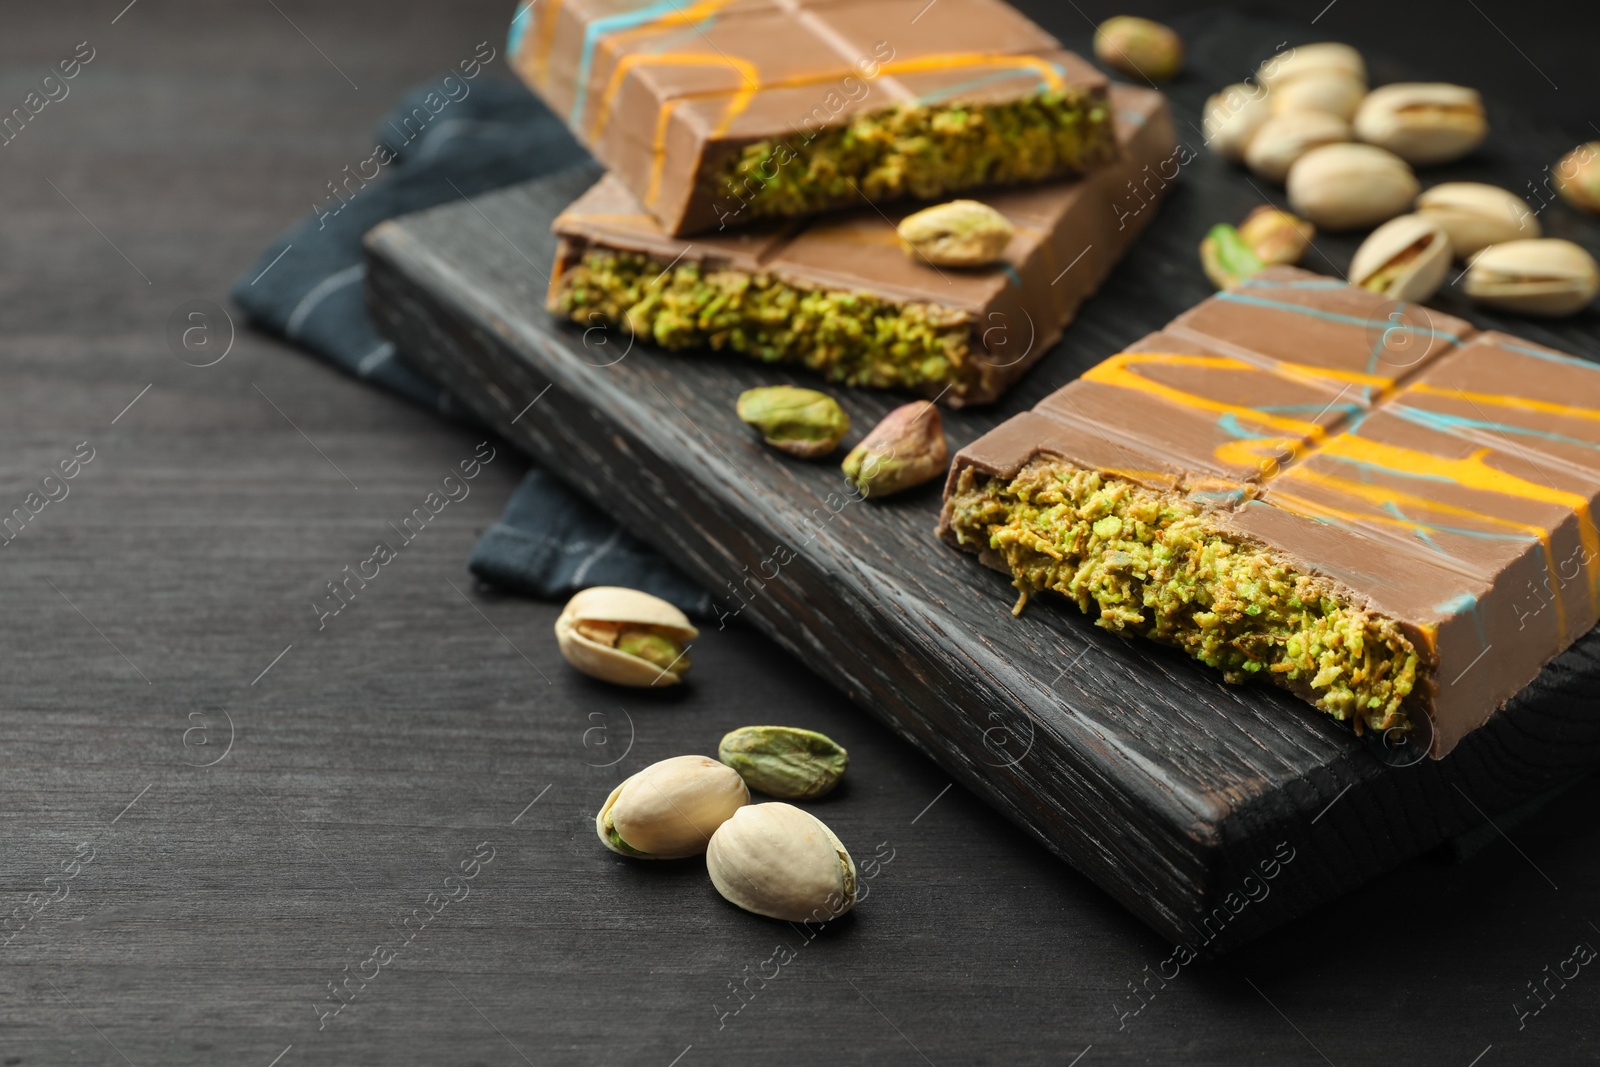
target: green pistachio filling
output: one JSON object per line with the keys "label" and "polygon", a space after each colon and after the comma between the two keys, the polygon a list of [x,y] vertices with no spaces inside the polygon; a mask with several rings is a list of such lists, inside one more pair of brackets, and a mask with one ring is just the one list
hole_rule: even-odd
{"label": "green pistachio filling", "polygon": [[985,184],[1030,182],[1087,171],[1116,157],[1114,130],[1108,105],[1081,92],[1044,92],[1026,99],[989,105],[904,105],[891,110],[857,114],[844,123],[781,139],[766,139],[748,144],[711,179],[712,191],[741,222],[763,217],[804,215],[868,199],[876,201],[908,196],[927,199]]}
{"label": "green pistachio filling", "polygon": [[1295,691],[1339,721],[1353,720],[1356,731],[1410,728],[1405,701],[1428,669],[1395,622],[1338,600],[1338,589],[1325,579],[1294,571],[1266,550],[1226,535],[1200,508],[1184,498],[1151,490],[1126,480],[1050,460],[1031,463],[1009,481],[963,470],[951,500],[951,526],[961,542],[991,549],[1005,558],[1020,594],[1019,611],[1031,593],[1048,590],[1073,599],[1084,612],[1098,611],[1097,624],[1112,631],[1136,634],[1178,647],[1236,683],[1258,676]]}
{"label": "green pistachio filling", "polygon": [[823,373],[829,380],[853,386],[923,389],[954,383],[957,394],[975,373],[969,353],[971,327],[966,312],[929,303],[896,304],[868,294],[794,287],[770,275],[704,268],[695,262],[673,264],[640,254],[592,250],[562,271],[551,310],[589,326],[599,320],[629,328],[637,338],[671,350],[700,347],[734,352],[771,363],[795,363]]}

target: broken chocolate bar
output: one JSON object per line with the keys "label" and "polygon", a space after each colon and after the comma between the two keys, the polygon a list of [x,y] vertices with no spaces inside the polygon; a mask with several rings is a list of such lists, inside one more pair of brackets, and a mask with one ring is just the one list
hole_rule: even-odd
{"label": "broken chocolate bar", "polygon": [[520,5],[508,43],[516,70],[670,234],[679,235],[908,196],[929,198],[986,184],[1031,182],[1085,173],[1116,158],[1106,78],[1001,0],[690,0],[640,4],[629,0],[548,0]]}
{"label": "broken chocolate bar", "polygon": [[1148,222],[1181,164],[1165,102],[1158,92],[1119,86],[1111,93],[1124,159],[1087,179],[997,192],[986,198],[1017,230],[1001,262],[989,268],[943,269],[907,254],[896,235],[896,218],[868,208],[806,223],[776,223],[690,240],[671,238],[611,175],[601,180],[557,219],[553,227],[561,239],[547,300],[551,312],[588,326],[611,323],[666,349],[706,348],[810,367],[836,383],[916,391],[954,406],[994,401],[1046,352]]}
{"label": "broken chocolate bar", "polygon": [[939,535],[1012,577],[1022,599],[1046,591],[1066,595],[1107,629],[1175,645],[1232,680],[1265,679],[1288,689],[1355,729],[1413,736],[1441,758],[1600,618],[1600,545],[1593,514],[1600,497],[1600,366],[1290,268],[1274,268],[1205,302],[975,442],[956,457],[948,482]]}

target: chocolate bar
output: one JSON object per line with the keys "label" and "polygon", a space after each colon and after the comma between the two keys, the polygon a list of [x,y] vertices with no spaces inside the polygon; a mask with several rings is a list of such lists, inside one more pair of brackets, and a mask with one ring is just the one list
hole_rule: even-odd
{"label": "chocolate bar", "polygon": [[1081,174],[1110,162],[1117,154],[1104,76],[1000,0],[659,0],[544,0],[519,6],[508,44],[516,70],[670,234],[679,235],[908,196],[931,198],[985,184],[1030,182]]}
{"label": "chocolate bar", "polygon": [[712,348],[772,362],[801,364],[848,385],[913,390],[953,406],[994,401],[1056,342],[1084,299],[1096,289],[1149,220],[1179,166],[1165,100],[1155,91],[1119,86],[1110,95],[1124,156],[1116,165],[1084,179],[999,191],[985,200],[1011,220],[1017,230],[1000,264],[985,269],[942,269],[906,253],[896,234],[897,217],[870,207],[804,223],[775,222],[690,240],[670,237],[612,175],[604,178],[554,221],[560,243],[547,301],[551,312],[588,326],[610,323],[667,349]]}
{"label": "chocolate bar", "polygon": [[1600,500],[1600,366],[1291,268],[1274,268],[1201,304],[967,447],[953,463],[938,533],[1014,579],[1022,603],[1044,590],[1066,595],[1108,629],[1177,646],[1233,681],[1268,679],[1361,731],[1408,736],[1439,759],[1533,679],[1543,666],[1600,621],[1600,548],[1593,515]]}

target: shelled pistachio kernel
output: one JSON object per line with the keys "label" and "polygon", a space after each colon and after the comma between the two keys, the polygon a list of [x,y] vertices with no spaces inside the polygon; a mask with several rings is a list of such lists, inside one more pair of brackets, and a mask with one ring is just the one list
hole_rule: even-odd
{"label": "shelled pistachio kernel", "polygon": [[990,265],[1002,257],[1014,233],[1014,227],[1008,218],[992,207],[977,201],[962,199],[932,206],[905,217],[896,229],[907,254],[937,266],[978,267]]}
{"label": "shelled pistachio kernel", "polygon": [[833,451],[849,430],[851,420],[832,397],[819,391],[791,386],[771,386],[751,389],[742,393],[737,400],[736,411],[740,419],[760,432],[766,444],[796,457],[808,459],[821,457]]}
{"label": "shelled pistachio kernel", "polygon": [[648,859],[675,859],[704,853],[716,830],[750,800],[747,785],[732,768],[705,756],[679,756],[655,763],[626,779],[613,790],[596,816],[596,833],[607,848],[624,856]]}
{"label": "shelled pistachio kernel", "polygon": [[750,726],[731,731],[722,738],[718,751],[718,758],[736,771],[751,789],[780,799],[811,799],[826,794],[838,784],[848,765],[848,752],[822,733],[792,727],[772,726]]}
{"label": "shelled pistachio kernel", "polygon": [[943,474],[948,464],[948,451],[940,413],[935,405],[927,401],[916,401],[892,410],[847,455],[841,466],[846,479],[865,497],[883,497],[921,485]]}
{"label": "shelled pistachio kernel", "polygon": [[617,684],[638,687],[665,686],[679,683],[691,665],[684,648],[699,635],[682,611],[667,602],[641,591],[618,587],[598,586],[581,591],[568,602],[554,626],[560,652],[571,665],[588,676]]}
{"label": "shelled pistachio kernel", "polygon": [[726,900],[750,912],[782,920],[826,922],[845,914],[856,903],[856,868],[845,846],[824,823],[809,813],[785,803],[774,802],[743,806],[718,827],[707,850],[707,870],[716,889]]}

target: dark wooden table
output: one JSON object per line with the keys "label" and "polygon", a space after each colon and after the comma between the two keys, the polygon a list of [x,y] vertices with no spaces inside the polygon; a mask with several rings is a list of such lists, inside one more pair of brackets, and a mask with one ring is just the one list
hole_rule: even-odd
{"label": "dark wooden table", "polygon": [[[1600,945],[1600,833],[1591,817],[1600,792],[1589,778],[1465,862],[1428,856],[1224,959],[1153,979],[1171,947],[760,637],[734,628],[696,646],[698,684],[680,695],[620,695],[567,671],[548,634],[557,609],[475,590],[462,564],[521,472],[508,449],[322,632],[310,604],[479,441],[242,328],[226,360],[201,369],[168,352],[167,319],[186,300],[216,301],[271,236],[309,211],[329,178],[370,152],[370,129],[402,88],[438,75],[486,38],[499,47],[510,3],[98,2],[91,5],[10,5],[0,37],[0,105],[17,107],[46,68],[88,40],[94,61],[0,153],[6,219],[0,229],[0,515],[22,506],[50,469],[86,441],[95,458],[0,549],[7,649],[0,673],[0,914],[0,1064],[431,1064],[974,1063],[1569,1064],[1600,1057],[1596,977],[1551,978],[1581,940]],[[813,941],[725,906],[694,862],[647,867],[618,860],[594,842],[591,813],[621,774],[668,755],[709,749],[725,729],[758,718],[822,728],[852,749],[851,781],[825,809],[840,836],[886,855],[857,914]],[[1437,71],[1513,97],[1526,109],[1596,94],[1560,15],[1483,1],[1437,7],[1430,25],[1452,45]],[[1378,49],[1424,15],[1339,0],[1316,29]],[[330,1019],[329,985],[347,981],[349,1006]]]}

